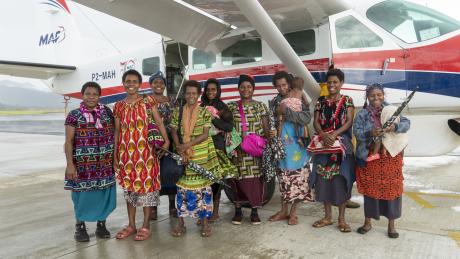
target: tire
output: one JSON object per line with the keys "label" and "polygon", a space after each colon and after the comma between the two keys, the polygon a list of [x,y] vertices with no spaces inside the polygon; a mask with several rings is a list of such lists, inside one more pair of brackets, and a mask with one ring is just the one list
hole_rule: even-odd
{"label": "tire", "polygon": [[[272,198],[274,194],[275,190],[276,181],[276,177],[273,177],[269,182],[263,181],[264,191],[265,194],[263,198],[263,205],[267,204]],[[233,191],[230,187],[224,186],[224,191],[228,199],[233,203],[234,203],[234,195]],[[249,202],[245,202],[241,204],[244,207],[250,207]],[[226,180],[227,185],[231,186],[231,185],[228,180],[227,182]]]}

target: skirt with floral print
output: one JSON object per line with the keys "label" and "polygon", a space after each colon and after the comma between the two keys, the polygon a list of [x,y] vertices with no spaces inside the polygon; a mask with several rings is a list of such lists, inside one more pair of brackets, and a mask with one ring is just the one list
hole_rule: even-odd
{"label": "skirt with floral print", "polygon": [[135,207],[147,207],[158,206],[160,203],[160,193],[157,189],[157,191],[141,194],[134,192],[124,190],[124,197],[126,201],[130,204]]}
{"label": "skirt with floral print", "polygon": [[177,192],[176,199],[176,203],[177,213],[179,217],[187,217],[198,218],[202,219],[211,217],[213,210],[213,195],[211,185],[197,190],[189,190],[178,187]]}
{"label": "skirt with floral print", "polygon": [[296,170],[282,170],[278,169],[278,173],[277,174],[279,183],[280,193],[283,201],[288,203],[303,202],[314,202],[314,195],[308,183],[308,179],[310,172],[309,166],[308,165],[304,167]]}

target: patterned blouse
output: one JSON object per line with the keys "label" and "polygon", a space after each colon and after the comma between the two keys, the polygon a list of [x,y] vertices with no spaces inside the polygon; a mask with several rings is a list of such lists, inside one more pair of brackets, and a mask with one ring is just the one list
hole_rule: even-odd
{"label": "patterned blouse", "polygon": [[[193,162],[212,172],[216,177],[221,178],[223,174],[221,169],[214,144],[211,136],[208,135],[208,138],[204,141],[192,147],[194,153],[191,159]],[[186,168],[185,173],[179,180],[176,185],[180,187],[188,190],[199,189],[210,185],[211,183],[208,179],[188,168]],[[204,107],[198,107],[199,111],[198,118],[192,133],[191,140],[192,140],[201,135],[206,127],[211,127],[211,123],[212,117],[209,111]],[[176,108],[173,113],[172,120],[170,126],[175,129],[178,129],[179,108]],[[180,126],[181,126],[181,132],[182,138],[184,133],[183,120]]]}
{"label": "patterned blouse", "polygon": [[[340,128],[346,122],[347,118],[348,108],[354,107],[352,98],[348,96],[344,96],[345,100],[341,109],[337,117],[337,120],[332,120],[333,115],[336,111],[337,105],[340,101],[334,102],[328,100],[325,96],[319,97],[315,106],[315,112],[318,111],[319,113],[319,120],[321,127],[323,130],[331,128],[335,130]],[[350,131],[350,138],[351,136],[351,129]]]}
{"label": "patterned blouse", "polygon": [[[118,151],[119,171],[117,174],[117,179],[120,185],[124,190],[141,194],[154,192],[160,190],[159,171],[159,163],[158,158],[154,154],[147,142],[147,136],[148,118],[146,106],[142,97],[134,103],[128,103],[123,100],[116,103],[114,107],[114,116],[120,120],[120,131],[118,137]],[[147,99],[151,106],[157,105],[155,100],[148,95]]]}
{"label": "patterned blouse", "polygon": [[114,130],[114,120],[112,112],[108,107],[105,106],[101,111],[101,119],[102,129],[97,129],[94,123],[88,123],[80,109],[76,109],[69,112],[65,121],[65,125],[71,126],[75,128],[73,155],[73,160],[77,170],[77,177],[73,180],[65,179],[65,189],[75,191],[89,191],[107,188],[115,184],[115,179],[113,169]]}
{"label": "patterned blouse", "polygon": [[163,120],[164,125],[167,129],[168,128],[171,122],[172,118],[172,114],[174,107],[174,103],[172,100],[168,102],[165,102],[157,103],[157,108],[159,113]]}

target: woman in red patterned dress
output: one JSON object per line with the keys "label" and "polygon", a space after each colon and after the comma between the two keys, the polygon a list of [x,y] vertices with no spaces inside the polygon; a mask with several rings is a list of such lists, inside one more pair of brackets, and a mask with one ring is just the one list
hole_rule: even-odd
{"label": "woman in red patterned dress", "polygon": [[371,84],[366,89],[366,98],[369,103],[365,103],[362,110],[359,111],[353,125],[353,131],[357,141],[356,154],[357,165],[356,168],[356,180],[359,192],[364,195],[364,208],[365,220],[364,225],[357,230],[358,233],[363,234],[367,233],[372,227],[371,222],[371,218],[378,220],[382,216],[387,217],[389,221],[388,226],[388,236],[391,238],[396,238],[400,235],[395,230],[395,220],[401,216],[403,184],[403,176],[402,172],[403,160],[403,151],[394,149],[389,147],[390,154],[384,147],[379,151],[380,157],[376,159],[367,159],[371,155],[369,149],[375,144],[372,139],[385,133],[396,133],[395,135],[407,132],[410,127],[410,122],[406,117],[400,116],[399,121],[382,130],[382,111],[387,104],[384,99],[384,90],[382,85],[378,84]]}
{"label": "woman in red patterned dress", "polygon": [[[117,239],[123,239],[137,232],[134,239],[140,241],[148,239],[151,235],[149,223],[151,212],[151,207],[159,205],[159,192],[160,188],[159,171],[159,158],[147,141],[148,116],[147,107],[152,107],[151,112],[165,142],[162,148],[167,150],[169,146],[169,142],[165,128],[157,109],[155,100],[151,96],[143,97],[137,92],[142,82],[142,76],[135,70],[128,70],[123,75],[122,79],[127,95],[125,99],[116,103],[114,108],[115,126],[115,146],[114,167],[117,172],[117,179],[124,192],[124,196],[126,200],[129,221],[129,225],[117,234]],[[137,231],[135,221],[136,207],[143,207],[144,217],[143,226]]]}

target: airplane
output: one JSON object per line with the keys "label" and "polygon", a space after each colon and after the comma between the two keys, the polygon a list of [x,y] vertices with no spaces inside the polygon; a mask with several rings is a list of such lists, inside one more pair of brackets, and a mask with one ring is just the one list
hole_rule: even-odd
{"label": "airplane", "polygon": [[[448,153],[460,145],[460,137],[455,132],[460,126],[456,118],[460,118],[460,59],[458,48],[460,41],[460,22],[432,9],[408,1],[396,0],[324,0],[320,1],[310,0],[224,0],[220,1],[198,0],[159,0],[155,1],[139,0],[76,1],[50,0],[35,2],[53,23],[47,39],[42,29],[33,28],[43,34],[28,35],[35,52],[29,55],[47,60],[48,56],[56,58],[54,63],[37,63],[18,60],[17,55],[10,55],[8,59],[0,58],[0,73],[47,79],[52,90],[66,96],[79,97],[79,87],[86,81],[98,81],[103,87],[102,101],[108,103],[123,99],[124,92],[121,82],[121,72],[133,67],[144,74],[143,92],[148,92],[147,77],[157,69],[164,71],[168,78],[167,95],[177,95],[182,81],[186,78],[203,81],[211,77],[218,78],[222,84],[224,101],[238,100],[237,81],[240,74],[250,74],[256,78],[256,99],[266,102],[277,94],[271,83],[271,75],[278,70],[287,70],[305,79],[305,90],[312,104],[319,94],[318,82],[324,82],[326,73],[331,64],[345,72],[345,83],[342,93],[352,97],[357,107],[363,106],[365,85],[372,83],[382,83],[386,88],[386,100],[395,105],[401,103],[410,92],[418,86],[419,90],[405,111],[412,124],[409,134],[411,140],[405,152],[406,156],[434,156]],[[146,48],[130,53],[111,53],[103,58],[93,57],[84,52],[95,53],[88,47],[78,55],[85,55],[91,62],[74,65],[68,53],[72,48],[64,46],[64,41],[76,42],[79,35],[72,35],[66,31],[66,39],[62,40],[58,20],[65,19],[75,27],[73,18],[82,5],[89,7],[164,36]],[[15,43],[7,48],[1,48],[0,53],[8,52]],[[129,40],[137,41],[131,32]],[[72,30],[82,33],[86,28]],[[128,34],[126,29],[118,32]]]}

